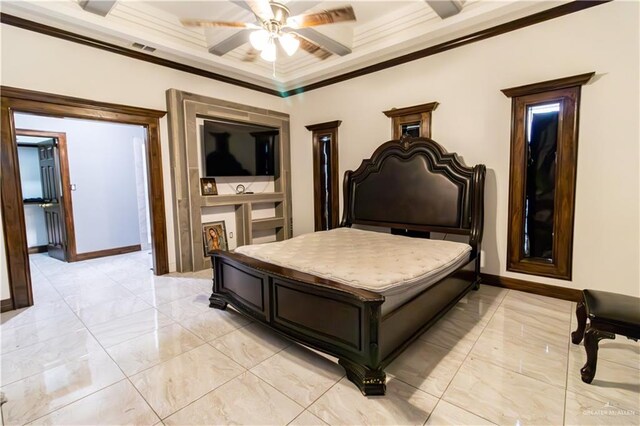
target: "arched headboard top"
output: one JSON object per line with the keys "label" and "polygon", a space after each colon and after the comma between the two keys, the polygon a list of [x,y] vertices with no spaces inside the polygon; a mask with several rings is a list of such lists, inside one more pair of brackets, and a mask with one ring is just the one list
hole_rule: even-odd
{"label": "arched headboard top", "polygon": [[369,159],[365,159],[355,171],[347,171],[344,180],[344,210],[342,226],[357,224],[380,226],[420,231],[451,233],[470,235],[470,241],[472,245],[480,242],[482,235],[484,200],[484,187],[485,165],[478,165],[468,168],[456,153],[449,153],[439,144],[429,138],[405,138],[386,142],[377,149]]}

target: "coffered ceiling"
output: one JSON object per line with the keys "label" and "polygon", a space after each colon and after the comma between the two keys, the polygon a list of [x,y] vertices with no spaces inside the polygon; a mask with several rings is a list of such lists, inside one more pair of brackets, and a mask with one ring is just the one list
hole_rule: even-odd
{"label": "coffered ceiling", "polygon": [[[253,63],[246,60],[251,48],[247,42],[220,57],[208,51],[240,30],[231,28],[187,28],[180,23],[180,19],[191,18],[224,21],[256,22],[255,16],[240,1],[218,0],[194,1],[149,1],[117,0],[105,17],[83,9],[78,0],[23,0],[25,1],[1,1],[1,12],[131,49],[139,49],[144,53],[280,91],[314,83],[422,49],[561,5],[569,1],[477,0],[458,1],[442,0],[438,2],[419,0],[346,1],[282,1],[294,14],[311,12],[351,5],[358,20],[314,27],[317,32],[352,51],[344,56],[334,54],[324,60],[301,49],[292,56],[279,55],[275,63],[267,62],[258,57]],[[442,19],[438,14],[453,5],[453,15]]]}

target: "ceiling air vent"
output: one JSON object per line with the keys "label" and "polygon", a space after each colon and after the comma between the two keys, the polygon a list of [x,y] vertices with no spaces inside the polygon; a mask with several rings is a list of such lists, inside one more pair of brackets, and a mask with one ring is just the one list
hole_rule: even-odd
{"label": "ceiling air vent", "polygon": [[146,51],[147,52],[152,52],[156,51],[156,48],[150,46],[144,45],[140,43],[135,42],[130,45],[134,48]]}

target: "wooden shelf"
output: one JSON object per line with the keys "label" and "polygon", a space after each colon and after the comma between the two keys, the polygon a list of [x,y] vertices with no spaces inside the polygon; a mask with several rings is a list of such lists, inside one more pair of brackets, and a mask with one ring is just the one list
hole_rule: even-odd
{"label": "wooden shelf", "polygon": [[284,222],[284,218],[280,217],[272,218],[256,219],[252,220],[252,231],[259,231],[280,228],[284,227],[285,223]]}
{"label": "wooden shelf", "polygon": [[256,203],[279,202],[284,201],[284,194],[281,192],[273,192],[269,193],[241,194],[228,194],[212,196],[202,196],[202,207],[211,207],[227,205],[233,205],[247,203]]}

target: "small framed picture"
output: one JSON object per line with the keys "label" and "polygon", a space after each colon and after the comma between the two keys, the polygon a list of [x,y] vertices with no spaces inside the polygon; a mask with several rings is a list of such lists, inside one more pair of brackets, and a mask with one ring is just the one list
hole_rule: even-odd
{"label": "small framed picture", "polygon": [[204,253],[205,257],[212,255],[214,250],[227,250],[227,237],[225,223],[224,221],[220,221],[216,222],[212,222],[203,224],[203,235]]}
{"label": "small framed picture", "polygon": [[218,195],[217,187],[216,183],[215,178],[202,178],[200,179],[201,189],[201,195],[203,196]]}

